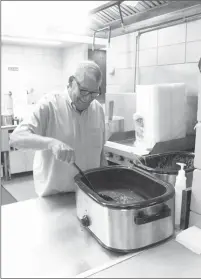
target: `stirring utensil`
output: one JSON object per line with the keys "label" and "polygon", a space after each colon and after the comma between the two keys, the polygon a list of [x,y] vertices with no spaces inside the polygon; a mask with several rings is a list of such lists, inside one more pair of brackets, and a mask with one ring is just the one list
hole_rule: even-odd
{"label": "stirring utensil", "polygon": [[90,188],[105,200],[108,201],[114,201],[113,198],[110,197],[110,196],[99,193],[97,193],[94,187],[90,181],[88,179],[82,170],[78,167],[76,163],[73,163],[73,164],[75,167],[83,177],[84,177],[88,184],[89,187],[90,185]]}
{"label": "stirring utensil", "polygon": [[[144,166],[139,158],[133,151],[132,154],[134,158],[138,163],[139,165]],[[143,159],[145,163],[146,166],[146,163],[145,158],[141,157],[140,158],[144,158]]]}

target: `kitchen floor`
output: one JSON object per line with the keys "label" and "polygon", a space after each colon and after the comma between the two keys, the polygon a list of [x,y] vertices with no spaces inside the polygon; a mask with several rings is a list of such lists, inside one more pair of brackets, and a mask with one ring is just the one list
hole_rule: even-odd
{"label": "kitchen floor", "polygon": [[6,182],[3,178],[1,181],[2,188],[1,189],[2,198],[1,199],[1,203],[2,205],[9,204],[13,202],[24,201],[30,199],[37,198],[37,196],[34,189],[33,174],[32,172],[25,172],[27,173],[23,173],[12,175],[11,180],[7,181]]}

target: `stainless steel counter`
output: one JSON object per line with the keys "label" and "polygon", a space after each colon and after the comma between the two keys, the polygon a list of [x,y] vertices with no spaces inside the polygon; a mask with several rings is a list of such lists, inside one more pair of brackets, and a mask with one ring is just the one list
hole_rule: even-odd
{"label": "stainless steel counter", "polygon": [[108,268],[102,271],[95,273],[87,278],[201,278],[201,256],[194,253],[189,250],[175,241],[176,240],[171,240],[161,245],[147,250],[143,253],[137,255],[125,261]]}
{"label": "stainless steel counter", "polygon": [[110,252],[101,247],[89,233],[82,228],[76,217],[75,202],[75,196],[71,192],[70,194],[60,195],[44,198],[35,199],[2,206],[1,231],[2,243],[1,266],[2,278],[21,278],[46,277],[51,278],[72,277],[109,263],[121,261],[125,258],[121,255]]}
{"label": "stainless steel counter", "polygon": [[91,235],[86,230],[82,228],[76,217],[75,202],[75,197],[73,193],[68,194],[30,200],[2,206],[1,209],[1,274],[2,278],[66,278],[70,277],[85,278],[90,276],[94,278],[113,277],[131,278],[154,277],[201,277],[201,256],[194,254],[173,240],[165,242],[164,244],[136,253],[126,255],[116,254],[108,251],[101,247]]}

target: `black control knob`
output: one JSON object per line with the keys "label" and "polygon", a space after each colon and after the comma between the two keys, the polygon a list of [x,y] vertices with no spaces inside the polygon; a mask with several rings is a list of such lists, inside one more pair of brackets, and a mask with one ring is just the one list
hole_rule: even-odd
{"label": "black control knob", "polygon": [[90,221],[88,216],[86,215],[84,215],[81,220],[81,224],[85,227],[91,226],[90,225]]}

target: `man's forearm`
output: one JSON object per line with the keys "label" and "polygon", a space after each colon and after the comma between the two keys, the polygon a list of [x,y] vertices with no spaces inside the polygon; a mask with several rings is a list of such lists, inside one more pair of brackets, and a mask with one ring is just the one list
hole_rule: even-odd
{"label": "man's forearm", "polygon": [[15,147],[19,149],[24,149],[43,150],[47,150],[49,145],[53,139],[51,138],[46,137],[34,134],[28,131],[14,131],[11,135],[9,145]]}

